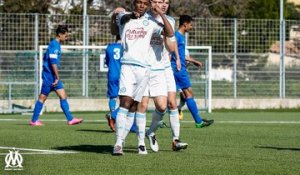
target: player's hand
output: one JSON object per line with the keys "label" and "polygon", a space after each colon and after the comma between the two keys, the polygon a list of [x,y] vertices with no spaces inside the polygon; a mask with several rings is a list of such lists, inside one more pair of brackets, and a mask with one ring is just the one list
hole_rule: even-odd
{"label": "player's hand", "polygon": [[181,63],[179,59],[176,59],[176,63],[177,71],[180,71],[181,69]]}
{"label": "player's hand", "polygon": [[125,9],[121,7],[117,7],[114,11],[114,14],[118,14],[122,12],[123,12],[127,11]]}
{"label": "player's hand", "polygon": [[55,83],[52,83],[53,88],[54,87],[58,84],[59,80],[57,78],[54,82]]}
{"label": "player's hand", "polygon": [[141,15],[137,12],[132,12],[132,15],[136,18],[134,19],[140,18]]}
{"label": "player's hand", "polygon": [[153,11],[159,14],[163,14],[163,12],[159,7],[158,5],[154,5],[152,8]]}
{"label": "player's hand", "polygon": [[196,61],[195,63],[194,61],[194,65],[198,67],[199,69],[202,68],[202,63],[200,61]]}

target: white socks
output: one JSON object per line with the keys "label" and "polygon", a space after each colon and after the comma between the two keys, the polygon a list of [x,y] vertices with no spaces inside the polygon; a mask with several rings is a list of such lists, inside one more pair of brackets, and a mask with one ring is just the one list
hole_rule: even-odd
{"label": "white socks", "polygon": [[179,115],[178,110],[177,108],[173,110],[169,110],[170,120],[171,130],[172,128],[173,141],[177,139],[179,139],[180,130],[180,126]]}
{"label": "white socks", "polygon": [[136,131],[138,138],[138,146],[142,145],[144,146],[145,144],[144,139],[145,141],[145,136],[146,120],[146,115],[147,114],[143,113],[136,112],[135,118],[136,120]]}
{"label": "white socks", "polygon": [[120,107],[118,112],[117,115],[116,124],[115,122],[116,130],[116,142],[115,146],[116,145],[122,146],[123,140],[123,136],[125,129],[126,118],[128,113],[128,110],[124,108],[122,108]]}

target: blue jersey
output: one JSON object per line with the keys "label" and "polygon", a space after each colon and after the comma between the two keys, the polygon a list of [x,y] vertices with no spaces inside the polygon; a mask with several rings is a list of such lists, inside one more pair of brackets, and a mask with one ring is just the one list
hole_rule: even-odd
{"label": "blue jersey", "polygon": [[[185,36],[179,32],[177,31],[176,30],[175,35],[177,43],[178,50],[181,63],[181,67],[182,69],[186,69],[185,53],[186,45],[185,40]],[[172,53],[171,65],[173,69],[173,70],[177,70],[176,65],[176,57],[174,53]]]}
{"label": "blue jersey", "polygon": [[48,46],[46,53],[44,54],[43,63],[43,69],[42,76],[44,83],[51,85],[55,80],[56,79],[52,66],[52,64],[56,64],[58,68],[60,67],[61,49],[60,43],[55,39],[53,39]]}
{"label": "blue jersey", "polygon": [[111,43],[107,46],[106,51],[105,62],[108,67],[108,71],[107,76],[108,80],[107,85],[107,96],[111,98],[115,98],[118,96],[119,88],[119,83],[121,66],[120,59],[122,58],[123,54],[123,48],[121,44],[122,43]]}
{"label": "blue jersey", "polygon": [[121,44],[122,43],[111,43],[107,46],[106,50],[106,54],[105,59],[106,64],[108,67],[108,71],[107,75],[108,81],[111,81],[118,80],[120,76],[120,72],[121,66],[120,59],[122,58],[123,54],[123,48]]}

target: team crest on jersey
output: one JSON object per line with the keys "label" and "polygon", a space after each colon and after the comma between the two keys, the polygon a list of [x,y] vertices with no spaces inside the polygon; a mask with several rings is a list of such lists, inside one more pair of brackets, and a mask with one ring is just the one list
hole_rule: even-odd
{"label": "team crest on jersey", "polygon": [[143,23],[144,26],[148,26],[149,25],[149,21],[148,20],[144,20]]}
{"label": "team crest on jersey", "polygon": [[120,93],[125,93],[126,92],[126,88],[124,87],[123,86],[120,90]]}

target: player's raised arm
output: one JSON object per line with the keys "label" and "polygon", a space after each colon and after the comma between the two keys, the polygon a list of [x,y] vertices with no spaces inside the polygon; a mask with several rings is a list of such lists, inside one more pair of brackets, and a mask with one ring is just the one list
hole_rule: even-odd
{"label": "player's raised arm", "polygon": [[164,35],[167,37],[173,37],[174,35],[174,31],[171,25],[161,9],[160,9],[158,5],[154,5],[152,8],[152,10],[158,13],[161,17],[163,21],[164,27]]}

